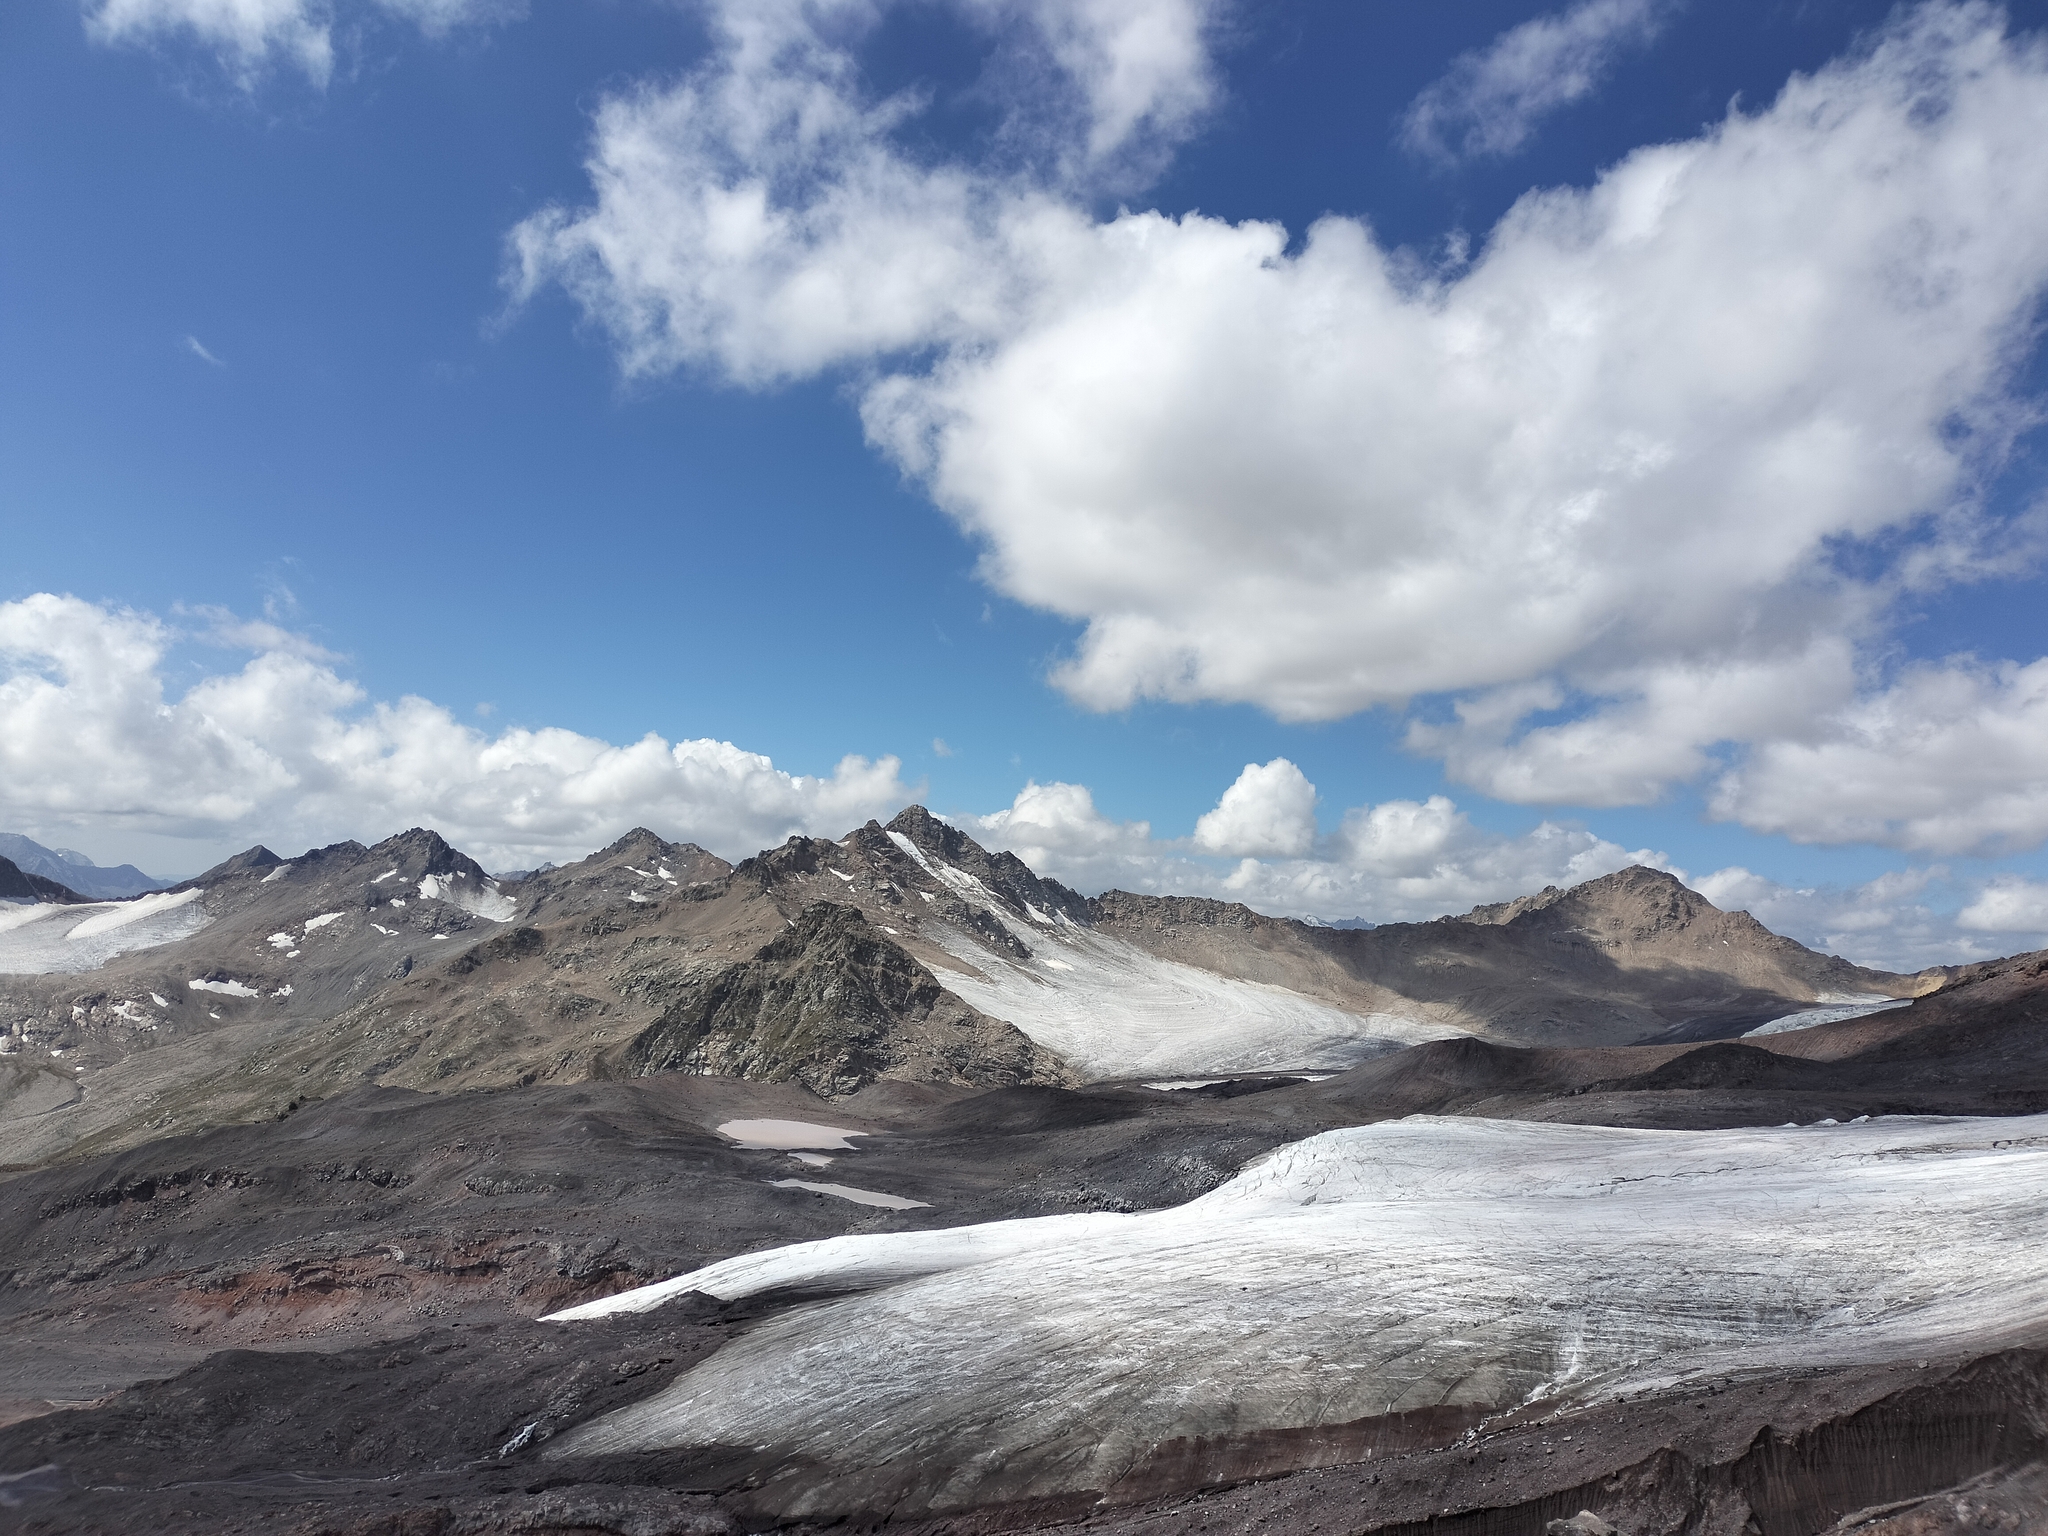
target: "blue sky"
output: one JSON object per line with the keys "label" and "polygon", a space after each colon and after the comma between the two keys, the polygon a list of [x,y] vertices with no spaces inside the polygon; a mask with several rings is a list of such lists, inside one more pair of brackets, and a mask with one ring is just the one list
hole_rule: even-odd
{"label": "blue sky", "polygon": [[[2047,9],[1584,0],[1578,5],[916,3],[783,6],[252,0],[233,36],[187,0],[29,0],[0,16],[0,348],[0,712],[7,826],[176,876],[256,839],[280,848],[431,820],[502,866],[573,855],[639,820],[735,854],[797,827],[831,833],[914,795],[1082,884],[1207,890],[1306,915],[1422,916],[1654,855],[1802,937],[1904,964],[2030,947],[2048,934],[2048,734],[2030,666],[2042,657],[2035,307],[2048,266],[2048,163],[2015,150],[2048,92],[2033,31]],[[1863,258],[1800,224],[1829,154],[1915,156],[1926,187],[1842,203],[1875,248],[1915,227],[1954,247]],[[735,259],[672,208],[707,183],[764,183],[782,231]],[[1654,145],[1691,146],[1667,254],[1637,260],[1598,199],[1650,196]],[[603,758],[653,733],[767,756],[757,768]],[[1884,93],[1913,68],[1943,75],[1938,131]],[[1778,93],[1821,70],[1812,108],[1851,124],[1804,138]],[[1499,223],[1535,188],[1578,198],[1535,234]],[[787,283],[796,267],[846,283],[846,324]],[[793,91],[839,119],[808,141],[775,115]],[[1753,364],[1779,315],[1817,350]],[[1669,442],[1632,402],[1670,380]],[[1534,562],[1556,588],[1520,609],[1513,572]],[[600,198],[592,157],[641,150]],[[1928,376],[1887,393],[1866,382],[1897,364]],[[1145,355],[1194,337],[1169,377]],[[1573,311],[1624,294],[1571,340]],[[1952,191],[1970,157],[2004,169]],[[1788,408],[1816,425],[1766,442]],[[1280,226],[1259,259],[1244,221]]]}

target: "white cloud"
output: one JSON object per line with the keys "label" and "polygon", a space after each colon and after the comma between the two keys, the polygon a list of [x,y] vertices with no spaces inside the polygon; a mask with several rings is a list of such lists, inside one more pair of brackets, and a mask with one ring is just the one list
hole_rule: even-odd
{"label": "white cloud", "polygon": [[1567,10],[1535,18],[1500,34],[1486,48],[1459,57],[1444,76],[1420,93],[1403,117],[1402,138],[1413,152],[1440,160],[1512,154],[1526,142],[1542,118],[1592,93],[1615,67],[1623,53],[1652,41],[1675,6],[1664,0],[1584,0]]}
{"label": "white cloud", "polygon": [[195,356],[215,367],[225,367],[226,363],[208,349],[195,337],[188,334],[184,339],[187,349]]}
{"label": "white cloud", "polygon": [[630,374],[710,363],[740,382],[760,386],[885,352],[977,339],[1008,328],[1032,285],[1030,252],[1086,241],[1089,221],[1048,189],[1112,185],[1184,135],[1215,90],[1203,39],[1211,0],[1040,0],[1034,4],[965,0],[962,11],[995,31],[1031,86],[1018,92],[1005,142],[1019,166],[993,177],[913,159],[894,136],[922,104],[914,95],[873,102],[860,95],[851,42],[880,19],[881,6],[864,0],[724,0],[709,7],[718,47],[711,61],[678,84],[646,87],[602,102],[589,167],[598,203],[580,214],[554,207],[528,218],[511,235],[512,289],[522,299],[547,280],[559,281],[613,333]]}
{"label": "white cloud", "polygon": [[1195,827],[1194,844],[1205,853],[1238,856],[1299,856],[1309,851],[1316,838],[1315,810],[1317,799],[1315,788],[1296,765],[1282,757],[1263,765],[1247,764],[1238,779],[1225,791],[1216,808],[1200,817]]}
{"label": "white cloud", "polygon": [[[464,23],[503,20],[523,10],[523,0],[315,0],[83,0],[87,34],[100,44],[152,44],[179,37],[195,42],[213,53],[244,87],[252,86],[269,68],[280,63],[296,69],[317,87],[326,87],[335,65],[335,34],[338,25],[357,24],[380,13],[410,21],[431,37]],[[214,361],[197,342],[186,338],[198,354]]]}
{"label": "white cloud", "polygon": [[886,817],[915,797],[895,758],[844,757],[830,777],[792,776],[765,757],[716,740],[667,741],[652,733],[624,747],[562,729],[511,729],[487,736],[422,697],[374,703],[317,648],[275,643],[271,625],[215,626],[215,636],[258,651],[240,670],[206,677],[175,698],[166,689],[164,660],[176,634],[150,616],[44,594],[0,605],[0,824],[168,835],[215,847],[265,841],[281,851],[352,837],[373,840],[416,824],[429,825],[494,868],[581,857],[637,823],[737,858],[800,832],[836,835],[872,816]]}
{"label": "white cloud", "polygon": [[[1299,822],[1282,818],[1290,853],[1272,857],[1215,858],[1216,841],[1155,839],[1146,821],[1118,822],[1101,814],[1084,785],[1031,783],[1008,808],[989,815],[952,818],[987,847],[1010,849],[1034,868],[1092,894],[1112,887],[1152,894],[1203,895],[1245,904],[1264,913],[1331,920],[1360,916],[1376,921],[1419,920],[1538,890],[1548,884],[1569,885],[1640,862],[1670,867],[1664,855],[1651,850],[1628,850],[1579,828],[1546,822],[1518,838],[1481,831],[1443,796],[1423,802],[1391,801],[1348,811],[1337,836],[1315,843],[1298,838]],[[1279,784],[1281,802],[1313,808],[1315,790],[1293,765],[1281,759],[1263,769],[1251,764],[1218,803],[1234,819],[1246,803],[1241,787]],[[1251,835],[1270,835],[1271,824],[1252,818]]]}
{"label": "white cloud", "polygon": [[[2037,148],[2048,136],[2048,57],[1986,5],[1934,3],[1908,13],[1864,48],[1693,140],[1638,150],[1584,187],[1530,192],[1503,218],[1469,267],[1434,273],[1346,217],[1321,220],[1297,248],[1277,225],[1087,210],[1085,167],[1102,133],[1169,145],[1211,96],[1196,7],[1159,6],[1191,41],[1124,94],[1079,96],[1065,143],[983,165],[912,157],[897,135],[920,102],[863,98],[854,57],[788,6],[720,11],[721,51],[689,80],[614,96],[597,115],[593,207],[536,214],[512,238],[515,290],[559,280],[611,332],[629,373],[698,367],[753,386],[842,366],[861,369],[866,431],[983,545],[982,575],[1007,595],[1085,626],[1055,682],[1086,707],[1116,710],[1142,698],[1253,703],[1291,721],[1431,699],[1410,741],[1489,793],[1532,803],[1639,804],[1758,753],[1726,813],[1775,826],[1762,784],[1775,746],[1805,748],[1885,695],[1874,670],[1898,596],[2025,565],[2030,552],[1981,507],[1980,492],[2034,415],[2014,384],[2048,274],[2048,203]],[[2031,776],[1949,784],[1952,841],[1997,833]],[[1058,58],[1066,88],[1116,75],[1084,31]],[[1824,811],[1783,825],[1800,837],[1868,836]]]}
{"label": "white cloud", "polygon": [[1958,913],[1957,922],[1962,928],[2002,934],[2023,934],[2031,937],[2038,946],[2048,947],[2048,883],[2034,882],[2014,875],[1991,879],[1972,903]]}
{"label": "white cloud", "polygon": [[2048,663],[1982,665],[1963,660],[1909,668],[1893,685],[1817,717],[1805,740],[1769,740],[1716,784],[1711,804],[1715,815],[1804,841],[1837,842],[1865,840],[1934,853],[1993,852],[2032,846],[2048,836]]}

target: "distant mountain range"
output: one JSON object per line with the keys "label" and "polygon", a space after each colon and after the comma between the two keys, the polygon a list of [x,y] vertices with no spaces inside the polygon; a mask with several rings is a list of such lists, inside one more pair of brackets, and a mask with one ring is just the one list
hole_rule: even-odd
{"label": "distant mountain range", "polygon": [[63,849],[50,849],[18,833],[0,833],[0,855],[25,873],[55,882],[91,900],[119,900],[166,888],[171,882],[157,879],[128,864],[110,868],[100,867],[83,854]]}
{"label": "distant mountain range", "polygon": [[0,1163],[31,1163],[209,1125],[271,1116],[366,1083],[443,1091],[677,1072],[797,1083],[832,1099],[884,1080],[982,1088],[1341,1071],[1416,1043],[1470,1036],[1500,1044],[1576,1048],[1728,1038],[1817,1005],[1866,1006],[1931,991],[1941,978],[1874,972],[1807,949],[1645,867],[1437,921],[1340,929],[1263,916],[1235,903],[1112,892],[1089,899],[917,807],[834,840],[798,837],[738,864],[639,829],[584,860],[517,879],[494,876],[422,828],[370,847],[347,841],[287,861],[260,846],[182,884],[76,917],[55,905],[0,929],[0,1023],[13,1049],[0,1073]]}

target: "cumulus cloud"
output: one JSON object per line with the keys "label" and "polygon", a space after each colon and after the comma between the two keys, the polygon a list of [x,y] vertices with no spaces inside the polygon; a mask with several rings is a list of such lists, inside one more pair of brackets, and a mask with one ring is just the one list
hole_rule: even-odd
{"label": "cumulus cloud", "polygon": [[1485,48],[1459,57],[1444,76],[1420,93],[1402,118],[1402,139],[1413,152],[1440,161],[1513,154],[1529,139],[1542,118],[1593,93],[1628,51],[1648,44],[1676,7],[1667,0],[1583,0],[1568,10],[1535,18],[1500,34]]}
{"label": "cumulus cloud", "polygon": [[[325,87],[334,69],[336,27],[383,14],[410,21],[432,37],[460,24],[504,18],[524,8],[520,0],[368,0],[190,0],[84,0],[84,18],[88,36],[103,44],[152,44],[178,38],[193,41],[213,53],[244,86],[253,85],[268,69],[280,63],[300,71],[314,86]],[[202,357],[206,351],[187,338]]]}
{"label": "cumulus cloud", "polygon": [[[1249,702],[1290,721],[1417,706],[1411,743],[1488,793],[1528,803],[1634,804],[1755,760],[1716,795],[1727,815],[1827,839],[1912,818],[1807,816],[1763,794],[1776,748],[1811,749],[1883,701],[1890,616],[1899,596],[2026,565],[2032,546],[1985,510],[1982,493],[2035,415],[2016,385],[2048,274],[2048,199],[2037,157],[2048,128],[2048,55],[1985,4],[1924,4],[1855,51],[1689,141],[1638,150],[1585,186],[1528,193],[1467,266],[1430,270],[1350,218],[1324,218],[1297,245],[1280,226],[1148,213],[1092,214],[1090,167],[1172,143],[1212,95],[1199,7],[1157,4],[1179,42],[1114,94],[1100,39],[1047,48],[1049,10],[983,6],[1049,59],[1075,110],[1033,125],[1032,152],[970,164],[903,147],[921,101],[864,96],[853,46],[792,5],[719,10],[720,47],[695,75],[609,98],[596,117],[591,207],[544,209],[511,236],[514,292],[558,281],[608,330],[629,373],[693,368],[754,386],[840,367],[858,370],[866,432],[983,546],[982,576],[1006,594],[1083,626],[1054,682],[1091,709],[1151,700]],[[1997,834],[2031,774],[1951,783],[1952,841]],[[1659,12],[1583,6],[1565,14],[1618,43]]]}
{"label": "cumulus cloud", "polygon": [[487,736],[423,697],[374,702],[318,648],[274,642],[273,626],[213,624],[213,636],[256,650],[239,670],[208,676],[175,696],[166,683],[165,655],[179,636],[154,616],[44,593],[0,606],[0,823],[55,831],[66,827],[169,835],[211,847],[267,841],[284,850],[346,838],[374,839],[416,824],[430,825],[493,868],[580,857],[638,823],[736,858],[800,832],[836,835],[874,815],[885,817],[915,797],[895,758],[844,757],[830,777],[794,775],[729,743],[704,739],[670,742],[654,734],[622,746],[561,729],[511,729]]}
{"label": "cumulus cloud", "polygon": [[1186,132],[1215,89],[1203,37],[1211,6],[1202,0],[1039,0],[1039,4],[965,3],[962,13],[996,31],[1037,88],[1017,99],[1005,139],[1018,163],[1001,173],[923,162],[901,148],[896,133],[922,104],[915,95],[876,101],[862,97],[851,41],[880,20],[880,6],[861,0],[731,0],[709,7],[719,46],[712,60],[678,84],[643,87],[600,104],[590,168],[598,203],[581,213],[553,207],[528,218],[510,236],[514,298],[557,280],[612,332],[629,374],[708,364],[743,384],[766,385],[881,353],[978,339],[1006,329],[1029,296],[1038,259],[1020,253],[1086,241],[1089,221],[1050,190],[1112,185]]}
{"label": "cumulus cloud", "polygon": [[2019,934],[2031,937],[2036,946],[2048,947],[2048,885],[2015,876],[2005,876],[1991,880],[1974,900],[1958,914],[1957,921],[1962,928],[1999,934]]}
{"label": "cumulus cloud", "polygon": [[1296,765],[1282,757],[1263,765],[1247,765],[1213,810],[1199,818],[1194,832],[1194,844],[1206,853],[1243,856],[1298,856],[1307,852],[1316,840],[1316,789]]}
{"label": "cumulus cloud", "polygon": [[1714,814],[1805,841],[1834,842],[1865,840],[1936,853],[1997,852],[2036,845],[2048,834],[2048,663],[1984,665],[1965,660],[1911,667],[1893,684],[1816,718],[1807,739],[1773,740],[1756,747],[1744,764],[1718,781],[1711,801]]}
{"label": "cumulus cloud", "polygon": [[[1329,921],[1353,917],[1384,921],[1424,919],[1527,893],[1549,884],[1569,885],[1637,863],[1671,867],[1663,854],[1647,849],[1628,850],[1580,828],[1545,822],[1519,838],[1476,829],[1448,798],[1387,802],[1350,809],[1333,838],[1315,837],[1315,789],[1292,763],[1279,759],[1266,765],[1249,765],[1187,840],[1154,838],[1149,821],[1119,822],[1101,813],[1085,785],[1029,783],[1011,806],[989,815],[952,818],[988,847],[1009,849],[1039,870],[1092,894],[1111,887],[1156,894],[1201,895],[1244,903],[1264,913]],[[1246,841],[1202,833],[1203,827],[1226,826],[1266,847],[1266,857],[1238,856]],[[1257,814],[1277,804],[1286,809],[1278,819]]]}

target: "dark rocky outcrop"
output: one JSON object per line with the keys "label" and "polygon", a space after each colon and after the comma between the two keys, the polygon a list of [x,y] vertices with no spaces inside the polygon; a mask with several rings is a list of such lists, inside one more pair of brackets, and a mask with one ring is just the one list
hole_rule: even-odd
{"label": "dark rocky outcrop", "polygon": [[7,858],[0,857],[0,901],[60,904],[76,904],[89,900],[77,892],[51,879],[25,872]]}
{"label": "dark rocky outcrop", "polygon": [[848,1095],[884,1074],[988,1086],[1068,1080],[1061,1066],[1014,1027],[982,1016],[945,990],[930,972],[850,906],[820,901],[804,908],[787,932],[670,1009],[633,1040],[623,1055],[634,1071],[677,1070],[774,1081],[795,1080],[825,1097]]}

